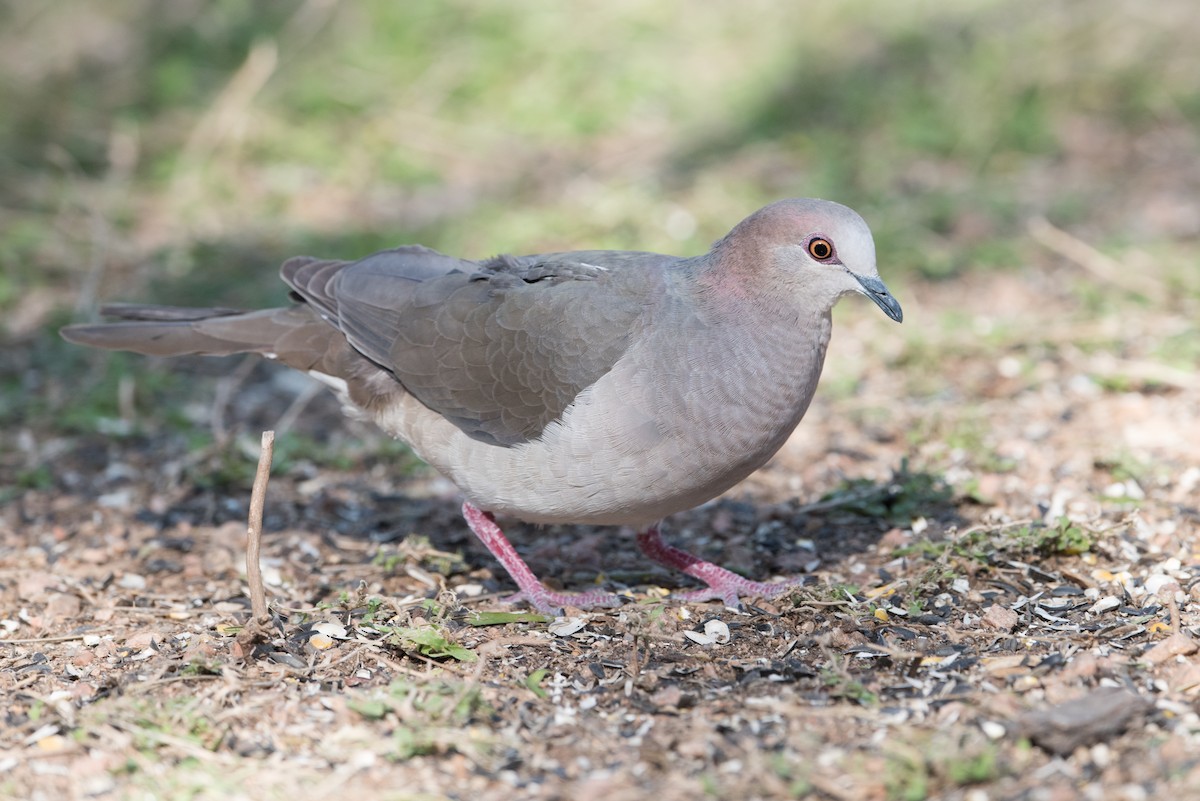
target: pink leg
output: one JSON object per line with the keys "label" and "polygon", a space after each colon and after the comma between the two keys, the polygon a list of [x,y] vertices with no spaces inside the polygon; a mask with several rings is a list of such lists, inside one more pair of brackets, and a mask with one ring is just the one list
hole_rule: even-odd
{"label": "pink leg", "polygon": [[686,601],[702,601],[715,598],[721,600],[728,608],[740,609],[740,596],[774,598],[782,595],[792,588],[805,583],[805,577],[798,577],[777,583],[758,582],[749,580],[713,563],[705,561],[694,555],[665,543],[656,525],[637,535],[638,546],[646,556],[658,563],[687,574],[703,582],[708,586],[704,589],[671,594],[675,598]]}
{"label": "pink leg", "polygon": [[506,601],[514,603],[523,599],[540,612],[555,615],[561,614],[563,605],[586,609],[590,607],[614,607],[622,605],[620,597],[613,594],[597,591],[575,594],[553,592],[544,586],[517,553],[490,513],[482,511],[468,502],[463,504],[462,513],[472,531],[503,566],[518,586],[519,592]]}

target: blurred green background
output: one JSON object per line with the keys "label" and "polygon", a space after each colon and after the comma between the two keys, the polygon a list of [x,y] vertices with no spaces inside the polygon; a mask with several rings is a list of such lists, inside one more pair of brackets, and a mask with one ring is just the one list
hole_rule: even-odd
{"label": "blurred green background", "polygon": [[751,210],[780,197],[803,195],[836,199],[860,210],[876,232],[881,271],[905,301],[916,285],[985,270],[1037,270],[1063,257],[1039,245],[1029,227],[1043,218],[1119,264],[1140,264],[1194,295],[1200,218],[1200,17],[1193,2],[934,2],[710,3],[626,0],[581,5],[525,0],[509,3],[163,0],[34,3],[0,2],[0,335],[25,355],[5,359],[0,419],[27,416],[39,359],[77,360],[49,332],[62,320],[93,316],[98,302],[116,299],[246,306],[283,300],[274,267],[292,254],[350,257],[409,241],[468,256],[596,246],[698,253]]}

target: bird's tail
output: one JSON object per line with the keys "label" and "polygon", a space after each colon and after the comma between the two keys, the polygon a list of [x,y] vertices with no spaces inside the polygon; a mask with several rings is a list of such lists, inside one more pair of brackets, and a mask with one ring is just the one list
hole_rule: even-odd
{"label": "bird's tail", "polygon": [[61,329],[61,335],[70,342],[110,350],[124,350],[155,356],[204,355],[227,355],[241,353],[258,353],[301,369],[309,369],[324,356],[336,330],[305,305],[253,311],[244,311],[222,308],[193,308],[130,304],[103,306],[102,314],[119,318],[114,322],[72,325]]}

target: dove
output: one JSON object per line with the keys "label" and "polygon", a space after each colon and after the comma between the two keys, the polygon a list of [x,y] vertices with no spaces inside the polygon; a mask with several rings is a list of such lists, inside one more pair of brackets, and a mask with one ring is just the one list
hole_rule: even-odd
{"label": "dove", "polygon": [[683,257],[635,251],[594,250],[468,260],[410,244],[351,261],[293,257],[280,268],[293,302],[281,308],[250,310],[114,304],[101,310],[115,322],[67,326],[61,334],[72,343],[159,356],[255,353],[302,371],[333,387],[350,412],[372,421],[453,482],[464,496],[465,522],[515,581],[520,599],[543,612],[619,604],[619,596],[598,590],[576,593],[553,591],[539,580],[503,534],[496,517],[534,523],[634,527],[642,553],[705,584],[702,589],[678,594],[685,600],[718,599],[735,609],[743,597],[778,597],[798,581],[768,582],[748,579],[668,544],[661,535],[662,519],[715,498],[765,464],[797,427],[815,394],[831,334],[831,311],[842,295],[864,294],[895,322],[902,322],[902,308],[879,277],[871,231],[857,212],[832,201],[800,198],[777,201],[751,214],[701,256]]}

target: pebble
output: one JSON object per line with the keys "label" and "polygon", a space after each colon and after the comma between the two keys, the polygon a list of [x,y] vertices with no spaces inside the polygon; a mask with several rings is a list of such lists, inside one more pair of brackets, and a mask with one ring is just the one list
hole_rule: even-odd
{"label": "pebble", "polygon": [[122,589],[137,590],[142,590],[146,588],[147,584],[145,577],[135,573],[124,573],[117,583]]}

